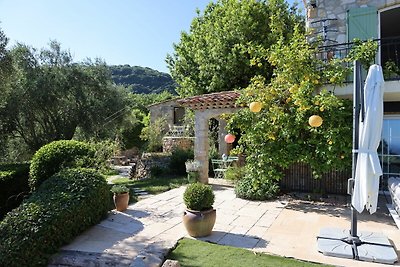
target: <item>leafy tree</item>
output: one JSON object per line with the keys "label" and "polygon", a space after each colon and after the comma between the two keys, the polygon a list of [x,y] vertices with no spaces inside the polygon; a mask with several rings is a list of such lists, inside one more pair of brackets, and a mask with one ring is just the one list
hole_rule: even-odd
{"label": "leafy tree", "polygon": [[183,32],[179,43],[174,45],[174,55],[168,55],[166,60],[172,76],[179,86],[177,90],[180,96],[189,96],[213,92],[224,91],[247,87],[252,77],[256,75],[263,75],[268,81],[272,73],[272,68],[268,61],[259,61],[259,54],[264,54],[281,36],[285,38],[290,37],[295,24],[302,21],[295,6],[289,9],[288,4],[283,0],[272,0],[268,1],[246,0],[242,1],[232,0],[220,0],[209,4],[203,13],[198,12],[197,16],[192,22],[189,33]]}
{"label": "leafy tree", "polygon": [[69,52],[62,50],[59,43],[52,41],[47,49],[38,50],[22,44],[17,44],[11,51],[13,66],[15,72],[9,85],[9,89],[4,96],[5,105],[0,107],[0,117],[3,124],[2,134],[22,139],[28,146],[32,153],[45,144],[54,140],[71,139],[79,127],[84,134],[93,136],[101,134],[107,122],[107,127],[113,126],[109,122],[115,123],[121,121],[121,117],[113,118],[114,114],[125,110],[127,103],[126,97],[128,93],[122,88],[116,88],[112,83],[110,73],[105,63],[98,60],[94,61],[88,60],[82,63],[74,63]]}
{"label": "leafy tree", "polygon": [[156,93],[146,94],[129,94],[129,107],[130,111],[129,115],[125,117],[118,130],[117,133],[120,138],[122,148],[128,149],[134,147],[143,148],[144,144],[148,137],[142,139],[141,134],[144,127],[148,126],[148,117],[149,111],[148,106],[152,104],[164,101],[172,98],[173,96],[170,92],[166,91],[161,92],[163,93],[154,94]]}

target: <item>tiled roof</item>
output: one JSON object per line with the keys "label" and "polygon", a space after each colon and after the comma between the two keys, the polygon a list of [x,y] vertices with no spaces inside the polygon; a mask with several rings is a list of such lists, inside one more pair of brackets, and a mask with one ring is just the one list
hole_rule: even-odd
{"label": "tiled roof", "polygon": [[235,108],[237,107],[235,103],[237,99],[240,95],[240,93],[236,91],[224,91],[220,92],[195,96],[182,99],[176,101],[183,106],[190,108],[194,110],[213,109],[230,108]]}

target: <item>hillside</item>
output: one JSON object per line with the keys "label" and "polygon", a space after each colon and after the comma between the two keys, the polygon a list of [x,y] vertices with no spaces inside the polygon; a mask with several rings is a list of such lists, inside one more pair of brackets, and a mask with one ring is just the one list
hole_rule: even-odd
{"label": "hillside", "polygon": [[112,74],[112,78],[116,84],[125,86],[129,88],[132,92],[137,93],[142,93],[146,94],[151,93],[160,93],[166,90],[176,95],[175,89],[176,85],[169,74],[160,72],[156,70],[150,68],[137,66],[123,65],[113,65],[109,66]]}

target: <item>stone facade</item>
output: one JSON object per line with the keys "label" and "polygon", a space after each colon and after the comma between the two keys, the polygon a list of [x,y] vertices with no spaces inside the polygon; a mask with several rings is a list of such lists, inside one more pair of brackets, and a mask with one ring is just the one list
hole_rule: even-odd
{"label": "stone facade", "polygon": [[194,148],[194,138],[188,137],[164,137],[163,140],[163,152],[166,153],[172,153],[175,149],[188,150],[193,150]]}
{"label": "stone facade", "polygon": [[[365,7],[375,7],[380,10],[400,4],[400,0],[324,0],[318,0],[312,1],[308,0],[307,11],[306,27],[313,32],[322,32],[323,26],[321,22],[317,23],[312,22],[325,19],[337,19],[335,20],[327,21],[326,24],[328,30],[337,30],[337,32],[328,32],[327,37],[328,39],[337,41],[339,43],[344,43],[348,42],[347,37],[347,11],[352,8]],[[315,34],[310,36],[310,41],[313,41],[318,34]],[[326,45],[334,44],[332,43],[327,43]],[[312,5],[311,3],[316,3]]]}
{"label": "stone facade", "polygon": [[[169,130],[168,125],[180,124],[176,121],[181,119],[184,114],[184,110],[181,105],[177,103],[177,99],[173,99],[175,100],[170,100],[158,103],[148,106],[148,107],[150,111],[150,120],[153,124],[155,120],[162,117],[165,118],[166,122],[166,127],[164,132],[167,132]],[[179,116],[179,118],[176,117]]]}

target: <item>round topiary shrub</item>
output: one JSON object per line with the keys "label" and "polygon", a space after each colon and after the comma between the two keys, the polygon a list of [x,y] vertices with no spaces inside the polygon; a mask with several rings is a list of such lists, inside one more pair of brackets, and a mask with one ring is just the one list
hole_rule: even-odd
{"label": "round topiary shrub", "polygon": [[212,209],[212,205],[214,204],[215,196],[210,185],[206,185],[201,183],[194,183],[189,185],[188,185],[184,193],[183,199],[185,204],[187,208],[191,210],[202,211]]}
{"label": "round topiary shrub", "polygon": [[94,158],[95,154],[94,148],[89,144],[82,142],[70,140],[58,140],[60,141],[55,141],[41,147],[34,155],[31,162],[30,169],[29,185],[32,191],[36,190],[42,182],[65,167],[91,167],[95,162]]}
{"label": "round topiary shrub", "polygon": [[0,266],[47,266],[48,260],[62,245],[66,244],[89,227],[99,222],[108,213],[111,195],[105,178],[92,169],[65,169],[43,182],[37,190],[17,208],[7,214],[0,223]]}

